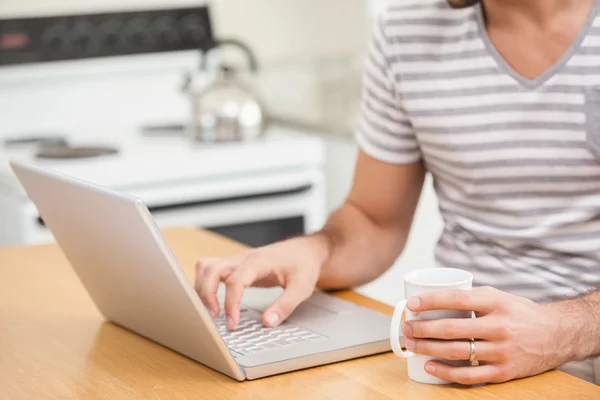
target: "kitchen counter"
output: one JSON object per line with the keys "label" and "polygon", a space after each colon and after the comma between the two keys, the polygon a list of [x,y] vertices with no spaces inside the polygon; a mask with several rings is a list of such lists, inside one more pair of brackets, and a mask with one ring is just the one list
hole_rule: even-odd
{"label": "kitchen counter", "polygon": [[[600,399],[600,387],[558,371],[503,384],[468,388],[456,386],[435,386],[416,383],[407,379],[406,362],[389,353],[295,372],[248,382],[240,383],[103,320],[57,245],[0,249],[0,281],[5,283],[0,293],[0,355],[0,398],[13,400],[30,399],[81,399],[110,398],[115,400],[156,398],[177,400],[196,398],[219,399],[274,399],[289,398],[291,393],[302,399],[440,399],[445,400],[494,399]],[[217,257],[230,255],[246,247],[205,231],[182,229],[164,230],[167,239],[189,279],[193,279],[193,266],[198,257]],[[391,315],[392,308],[349,291],[336,294],[343,298]]]}

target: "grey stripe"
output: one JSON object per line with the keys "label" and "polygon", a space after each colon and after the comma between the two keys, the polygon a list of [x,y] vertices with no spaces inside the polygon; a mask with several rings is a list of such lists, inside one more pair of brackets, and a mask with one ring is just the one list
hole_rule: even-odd
{"label": "grey stripe", "polygon": [[396,118],[384,110],[378,109],[374,107],[368,99],[363,101],[363,106],[378,117],[394,125],[400,126],[411,130],[412,132],[412,127],[408,120],[400,120]]}
{"label": "grey stripe", "polygon": [[401,137],[399,143],[395,144],[396,145],[383,144],[376,139],[376,136],[369,134],[369,130],[363,125],[365,124],[364,120],[360,120],[364,122],[359,121],[357,129],[362,133],[362,137],[368,142],[375,147],[381,151],[389,152],[395,155],[414,155],[419,153],[419,149],[417,145],[410,143],[402,142]]}
{"label": "grey stripe", "polygon": [[467,69],[452,71],[440,71],[420,72],[416,72],[397,74],[395,79],[400,79],[404,81],[417,81],[421,80],[423,81],[445,79],[453,79],[469,77],[486,76],[495,75],[500,76],[502,75],[497,67],[469,68],[465,66]]}
{"label": "grey stripe", "polygon": [[[460,263],[446,259],[446,254],[440,251],[435,254],[435,260],[442,266],[447,268],[451,268],[460,269],[473,272],[474,268],[473,264],[467,263]],[[439,244],[438,247],[441,250],[442,248]]]}
{"label": "grey stripe", "polygon": [[[572,232],[565,234],[556,235],[548,236],[539,239],[541,243],[571,242],[569,241],[575,242],[579,239],[599,239],[600,244],[600,225],[595,231],[589,232]],[[590,251],[593,253],[597,253],[598,249],[597,247],[593,250]],[[589,223],[590,222],[586,223],[586,227],[589,227]]]}
{"label": "grey stripe", "polygon": [[581,131],[585,129],[585,124],[565,122],[553,122],[531,121],[521,121],[517,122],[491,123],[483,123],[476,125],[463,126],[457,125],[443,127],[418,125],[414,126],[419,134],[456,134],[479,133],[490,131],[503,131],[526,130],[547,130],[550,136],[553,129],[564,130]]}
{"label": "grey stripe", "polygon": [[436,9],[446,9],[446,10],[450,9],[449,5],[447,4],[445,0],[440,0],[434,3],[427,3],[403,4],[401,5],[396,2],[389,6],[388,7],[388,12],[409,10]]}
{"label": "grey stripe", "polygon": [[460,103],[460,97],[465,96],[484,95],[492,93],[496,94],[503,93],[521,93],[525,92],[521,88],[511,84],[512,85],[493,86],[469,88],[451,89],[442,89],[427,91],[403,92],[402,97],[407,100],[414,99],[434,99],[447,98],[451,99],[453,103]]}
{"label": "grey stripe", "polygon": [[484,185],[488,184],[492,185],[500,183],[510,184],[521,183],[534,183],[538,182],[549,183],[549,182],[556,183],[561,183],[577,181],[578,182],[600,182],[600,175],[523,175],[519,176],[513,176],[481,178],[475,178],[468,181],[477,185]]}
{"label": "grey stripe", "polygon": [[441,35],[433,33],[429,34],[419,32],[414,34],[398,35],[393,35],[389,36],[390,44],[420,43],[423,44],[452,44],[475,39],[479,37],[478,31],[474,29],[467,32],[454,35]]}
{"label": "grey stripe", "polygon": [[550,149],[548,148],[563,149],[568,148],[581,149],[585,148],[585,142],[581,141],[542,140],[523,140],[519,141],[501,141],[485,143],[457,144],[453,144],[449,141],[443,144],[437,143],[433,143],[425,141],[421,141],[421,145],[426,149],[431,148],[451,152],[477,151],[486,150],[509,149],[515,148],[516,149],[530,148],[534,149],[543,148]]}
{"label": "grey stripe", "polygon": [[[381,36],[388,45],[390,44],[390,42],[385,32],[384,24],[385,22],[383,19],[383,14],[377,21],[378,25],[377,26],[379,30],[379,32]],[[381,47],[379,47],[378,47],[381,52],[383,53],[383,51],[381,51]],[[378,44],[376,40],[377,45],[380,46],[379,43]],[[389,68],[389,63],[388,66]]]}
{"label": "grey stripe", "polygon": [[[380,125],[372,121],[367,117],[363,115],[359,122],[359,127],[363,132],[368,134],[373,143],[378,145],[388,151],[392,151],[399,150],[397,151],[408,150],[413,151],[419,147],[415,142],[415,141],[399,132],[395,133]],[[390,146],[389,144],[383,144],[377,140],[381,134],[385,134],[387,136],[392,138],[397,145]],[[373,131],[377,132],[379,135],[372,135]]]}
{"label": "grey stripe", "polygon": [[433,17],[413,18],[391,17],[385,21],[385,26],[388,27],[398,26],[431,25],[431,26],[452,27],[464,25],[465,23],[472,19],[465,18],[461,19],[457,19],[439,18]]}
{"label": "grey stripe", "polygon": [[561,265],[567,268],[578,268],[590,270],[598,268],[600,263],[592,257],[584,257],[579,254],[551,251],[548,250],[539,246],[526,245],[516,249],[511,249],[512,253],[521,256],[546,262],[556,263],[557,265]]}
{"label": "grey stripe", "polygon": [[433,109],[411,110],[411,116],[456,116],[474,114],[492,114],[497,112],[516,111],[553,111],[579,113],[584,111],[584,104],[552,103],[537,102],[535,103],[520,103],[498,104],[463,107],[458,107],[454,104],[442,109]]}
{"label": "grey stripe", "polygon": [[600,74],[600,65],[598,66],[575,66],[567,65],[567,67],[563,70],[563,74],[578,75],[596,75]]}
{"label": "grey stripe", "polygon": [[557,183],[561,183],[577,181],[580,182],[600,182],[600,175],[566,175],[562,176],[546,175],[541,176],[539,175],[523,175],[516,177],[497,177],[477,178],[470,180],[470,182],[479,185],[503,183],[513,184],[518,183],[532,183],[539,182],[550,183],[548,182]]}
{"label": "grey stripe", "polygon": [[[451,98],[453,102],[460,103],[460,96],[468,96],[487,95],[491,93],[497,94],[508,93],[529,93],[530,91],[521,86],[510,84],[505,85],[457,89],[442,89],[433,91],[411,92],[402,93],[402,97],[406,99],[428,99]],[[585,91],[585,86],[579,85],[560,85],[544,86],[539,89],[539,93],[577,94],[583,94]]]}
{"label": "grey stripe", "polygon": [[[568,268],[577,268],[587,270],[598,268],[599,265],[595,255],[588,255],[576,254],[565,252],[557,252],[553,250],[549,250],[537,244],[533,245],[529,244],[507,247],[499,243],[484,240],[481,244],[485,246],[490,246],[496,249],[496,253],[501,253],[505,256],[516,257],[521,257],[538,261],[542,261],[547,265],[553,263]],[[447,246],[452,245],[448,242],[456,237],[457,233],[446,230],[440,241],[446,243]],[[545,256],[539,256],[540,252],[545,253]],[[596,278],[600,281],[600,275]],[[476,239],[471,240],[477,243]],[[463,232],[462,228],[457,228]],[[532,255],[533,251],[537,254]]]}
{"label": "grey stripe", "polygon": [[[600,214],[600,204],[597,206],[579,206],[575,209],[571,205],[563,207],[536,207],[532,209],[528,209],[508,210],[497,207],[490,207],[482,206],[472,201],[464,201],[451,195],[445,190],[444,186],[451,187],[467,199],[472,200],[476,200],[483,203],[486,200],[492,200],[500,198],[498,195],[476,195],[466,190],[452,179],[446,177],[443,181],[443,185],[436,185],[436,187],[440,203],[447,201],[452,205],[496,215],[519,216],[539,216],[563,213],[569,211],[573,211]],[[439,170],[433,173],[436,178],[447,174]]]}
{"label": "grey stripe", "polygon": [[[470,77],[476,77],[490,75],[504,76],[505,74],[496,66],[490,66],[473,68],[466,64],[464,69],[448,71],[433,71],[421,72],[403,73],[400,75],[402,79],[407,81],[451,79]],[[563,74],[578,75],[600,75],[600,66],[568,66],[563,70]]]}
{"label": "grey stripe", "polygon": [[377,101],[381,105],[388,108],[393,111],[397,112],[399,107],[395,104],[389,102],[385,99],[382,98],[375,93],[367,86],[366,87],[365,85],[364,90],[370,100]]}
{"label": "grey stripe", "polygon": [[[367,60],[368,64],[380,72],[382,76],[386,76],[388,75],[387,70],[384,66],[380,65],[377,60],[373,57],[373,53],[370,53]],[[366,67],[365,70],[369,70]]]}
{"label": "grey stripe", "polygon": [[391,55],[387,55],[387,63],[391,66],[397,63],[418,62],[428,61],[435,62],[451,61],[458,60],[468,62],[468,58],[476,58],[484,56],[487,54],[485,48],[472,50],[464,50],[459,47],[457,53],[445,53],[441,54],[433,53],[406,53]]}
{"label": "grey stripe", "polygon": [[[580,206],[574,207],[570,205],[563,207],[538,207],[527,209],[509,210],[491,206],[487,207],[478,205],[473,202],[469,202],[460,200],[448,195],[448,193],[441,188],[438,188],[439,205],[442,209],[442,204],[446,202],[451,206],[472,210],[492,215],[501,216],[526,217],[557,215],[569,212],[578,212],[584,214],[600,215],[600,204],[597,206]],[[462,193],[468,198],[472,195],[448,182],[444,182],[445,185],[451,186]]]}
{"label": "grey stripe", "polygon": [[[373,112],[378,117],[391,122],[398,131],[394,133],[394,135],[403,134],[409,134],[413,140],[414,138],[414,131],[412,126],[409,120],[405,119],[401,120],[395,118],[384,110],[373,106],[370,100],[368,100],[362,103],[364,107],[368,110]],[[365,112],[365,116],[374,124],[379,124],[379,121],[373,121]],[[384,132],[390,131],[386,127]]]}
{"label": "grey stripe", "polygon": [[583,46],[585,47],[581,47],[577,53],[577,55],[600,55],[600,46]]}
{"label": "grey stripe", "polygon": [[389,87],[383,82],[380,79],[380,78],[372,74],[367,68],[364,72],[364,76],[366,80],[364,85],[370,84],[374,86],[387,93],[390,97],[394,98],[396,95],[395,91]]}
{"label": "grey stripe", "polygon": [[[493,233],[485,232],[473,229],[472,231],[475,235],[478,232],[486,235],[490,237],[497,237],[502,238],[506,237],[506,232],[518,232],[527,230],[530,228],[540,228],[540,226],[536,226],[512,224],[505,224],[503,223],[490,221],[483,216],[472,212],[473,210],[466,211],[454,209],[450,210],[444,204],[440,204],[440,209],[445,212],[449,216],[457,216],[482,225],[491,230],[497,230]],[[558,230],[572,227],[575,222],[562,222],[560,223],[554,223],[541,226],[546,231]],[[600,214],[592,215],[586,224],[590,224],[593,221],[599,222]],[[496,232],[498,231],[505,231],[502,233]],[[598,238],[600,238],[600,230]]]}
{"label": "grey stripe", "polygon": [[600,215],[600,205],[596,206],[579,206],[575,207],[571,206],[561,207],[538,207],[529,209],[513,210],[508,210],[491,206],[489,207],[476,205],[470,202],[461,201],[446,195],[440,195],[440,208],[442,208],[442,204],[446,202],[451,206],[457,207],[461,207],[486,214],[500,216],[526,217],[547,216],[563,214],[568,212],[595,215]]}
{"label": "grey stripe", "polygon": [[[582,190],[555,190],[557,191],[549,190],[530,190],[508,191],[504,191],[496,193],[489,193],[473,196],[475,198],[496,200],[497,199],[528,199],[541,198],[545,199],[566,198],[577,198],[594,195],[600,195],[600,187]],[[561,186],[557,186],[558,189]]]}
{"label": "grey stripe", "polygon": [[525,170],[524,175],[516,176],[504,176],[477,178],[470,178],[455,174],[451,171],[447,170],[439,170],[433,166],[429,169],[435,174],[439,174],[446,177],[463,183],[466,185],[476,185],[481,186],[497,184],[510,184],[545,183],[560,183],[577,181],[580,182],[600,182],[600,168],[598,174],[594,175],[590,175],[586,170],[586,175],[579,175],[575,174],[567,175],[527,175]]}
{"label": "grey stripe", "polygon": [[562,166],[599,166],[598,161],[594,160],[576,159],[529,159],[525,158],[513,159],[498,159],[483,161],[473,161],[469,162],[459,161],[451,161],[442,159],[431,155],[427,155],[427,160],[434,160],[437,164],[466,169],[479,169],[499,167],[513,167],[520,166],[524,167],[539,166],[547,166],[551,167]]}

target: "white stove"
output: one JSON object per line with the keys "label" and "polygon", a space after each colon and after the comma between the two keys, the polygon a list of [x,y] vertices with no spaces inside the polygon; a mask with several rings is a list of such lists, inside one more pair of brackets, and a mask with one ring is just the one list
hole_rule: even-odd
{"label": "white stove", "polygon": [[[53,240],[32,203],[21,188],[7,164],[10,159],[28,162],[140,197],[148,206],[159,226],[187,226],[208,228],[251,245],[259,245],[321,228],[326,217],[323,181],[324,146],[320,139],[301,132],[274,126],[269,127],[264,138],[255,141],[209,144],[192,143],[177,129],[154,132],[143,127],[167,124],[184,124],[189,117],[187,99],[179,90],[184,72],[197,68],[200,52],[189,48],[190,42],[146,48],[130,47],[127,51],[140,54],[103,55],[47,60],[43,57],[57,58],[54,53],[39,50],[40,42],[35,34],[64,20],[61,14],[35,9],[45,15],[42,19],[23,10],[23,1],[9,0],[0,13],[0,45],[24,44],[25,48],[0,49],[0,216],[0,245],[47,243]],[[152,23],[173,15],[174,8],[180,16],[206,15],[197,2],[173,1],[152,1],[144,8],[115,10],[113,1],[96,0],[85,3],[94,10],[79,9],[69,13],[74,22],[70,26],[78,26],[77,19],[98,21],[97,26],[111,26],[97,15],[107,15],[108,21],[117,20],[125,23],[142,15]],[[57,135],[74,145],[96,145],[113,147],[117,153],[88,158],[58,159],[37,157],[40,147],[34,143],[5,146],[5,141],[35,137],[50,138]]]}

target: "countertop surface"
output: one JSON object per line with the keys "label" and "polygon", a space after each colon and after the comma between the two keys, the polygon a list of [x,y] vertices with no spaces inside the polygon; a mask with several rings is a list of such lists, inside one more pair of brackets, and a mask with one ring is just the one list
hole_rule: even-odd
{"label": "countertop surface", "polygon": [[[429,386],[410,381],[407,376],[406,362],[389,353],[299,371],[258,380],[240,383],[130,332],[104,321],[96,309],[57,245],[0,249],[0,326],[0,398],[13,400],[32,399],[279,399],[517,399],[600,399],[600,387],[558,371],[552,371],[536,377],[495,385],[487,385],[471,388],[456,386]],[[193,280],[193,267],[198,257],[220,257],[240,251],[245,246],[208,232],[185,229],[168,229],[165,235],[187,276]],[[349,291],[336,293],[340,297],[388,314],[392,312],[391,307]]]}

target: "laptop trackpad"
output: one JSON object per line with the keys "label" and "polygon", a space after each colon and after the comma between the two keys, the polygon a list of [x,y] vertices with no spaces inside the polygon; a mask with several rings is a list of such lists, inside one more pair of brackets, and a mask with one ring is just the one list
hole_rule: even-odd
{"label": "laptop trackpad", "polygon": [[295,311],[292,314],[290,319],[305,320],[310,320],[310,321],[322,318],[330,318],[336,316],[334,312],[318,306],[305,302],[297,307]]}

